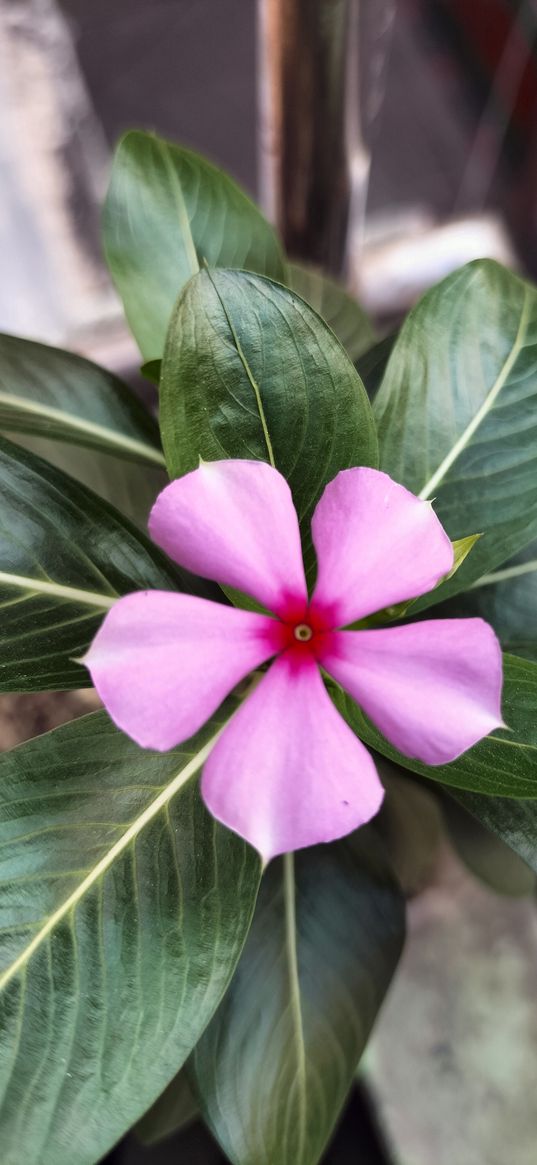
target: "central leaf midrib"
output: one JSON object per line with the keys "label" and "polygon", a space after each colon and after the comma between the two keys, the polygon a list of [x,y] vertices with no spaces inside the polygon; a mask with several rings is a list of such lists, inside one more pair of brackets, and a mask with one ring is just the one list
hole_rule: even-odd
{"label": "central leaf midrib", "polygon": [[230,330],[237,353],[253,391],[266,446],[268,459],[272,467],[276,468],[274,453],[260,390],[243,350],[237,333],[225,303],[208,268],[207,273],[221,306]]}
{"label": "central leaf midrib", "polygon": [[53,582],[47,582],[43,580],[34,579],[29,576],[21,576],[0,570],[0,585],[4,585],[21,590],[25,595],[30,594],[34,595],[45,594],[63,601],[67,601],[88,606],[94,608],[100,608],[109,609],[117,600],[118,594],[110,595],[105,593],[87,591],[83,589],[76,588]]}
{"label": "central leaf midrib", "polygon": [[19,972],[23,970],[33,955],[59,924],[78,904],[158,813],[165,808],[184,784],[199,771],[223,729],[220,727],[210,740],[194,755],[159,794],[129,826],[123,835],[103,856],[81,883],[50,917],[25,949],[0,977],[0,992],[6,987]]}
{"label": "central leaf midrib", "polygon": [[418,496],[423,500],[429,499],[467,446],[469,442],[490,411],[505,384],[522,348],[527,329],[530,302],[529,297],[529,291],[525,289],[524,300],[518,330],[512,348],[501,369],[494,383],[474,416],[438,467],[423,487]]}
{"label": "central leaf midrib", "polygon": [[291,1011],[293,1022],[297,1055],[297,1069],[296,1076],[298,1091],[298,1112],[297,1116],[298,1140],[297,1165],[301,1165],[304,1150],[307,1114],[307,1066],[298,963],[296,920],[296,886],[294,856],[292,852],[283,855],[284,883],[285,935]]}
{"label": "central leaf midrib", "polygon": [[55,422],[59,427],[81,433],[86,433],[100,439],[102,445],[127,452],[161,466],[165,465],[164,456],[158,448],[135,438],[122,434],[118,431],[88,420],[37,401],[31,401],[24,398],[14,397],[0,391],[0,405],[4,404],[15,415],[19,412],[37,416]]}
{"label": "central leaf midrib", "polygon": [[468,590],[473,590],[485,586],[493,585],[508,580],[537,572],[537,559],[520,564],[495,571],[476,580],[471,584]]}
{"label": "central leaf midrib", "polygon": [[191,231],[190,220],[185,201],[181,182],[171,157],[169,147],[165,143],[162,154],[174,196],[179,220],[180,232],[191,275],[195,275],[199,270],[199,262]]}

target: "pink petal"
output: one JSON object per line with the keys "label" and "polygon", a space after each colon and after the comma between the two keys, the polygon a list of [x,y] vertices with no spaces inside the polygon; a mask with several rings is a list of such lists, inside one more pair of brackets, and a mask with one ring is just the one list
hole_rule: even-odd
{"label": "pink petal", "polygon": [[500,647],[492,629],[480,618],[431,620],[389,629],[334,633],[330,638],[330,646],[321,659],[323,666],[356,701],[385,737],[402,753],[431,765],[439,765],[453,760],[494,729],[502,726],[501,707],[502,668]]}
{"label": "pink petal", "polygon": [[289,487],[279,472],[263,462],[229,460],[202,464],[200,468],[171,483],[158,497],[150,515],[149,526],[151,537],[174,560],[192,572],[248,593],[270,610],[278,612],[295,603],[302,608],[307,597],[298,522]]}
{"label": "pink petal", "polygon": [[164,751],[189,738],[203,725],[237,683],[274,653],[273,636],[275,621],[266,616],[236,609],[188,595],[156,591],[134,593],[120,599],[110,610],[82,662],[88,667],[97,691],[114,722],[143,747]]}
{"label": "pink petal", "polygon": [[316,665],[312,661],[296,666],[289,652],[279,657],[227,726],[207,760],[202,777],[202,794],[212,814],[255,846],[266,862],[277,854],[341,837],[369,820],[378,810],[384,795],[371,756],[337,712],[328,695]]}
{"label": "pink petal", "polygon": [[432,589],[453,565],[453,551],[450,541],[429,503],[420,500],[384,473],[369,468],[343,470],[326,487],[313,515],[312,533],[318,561],[318,574],[313,603],[329,610],[337,626],[344,626],[393,604],[418,596]]}

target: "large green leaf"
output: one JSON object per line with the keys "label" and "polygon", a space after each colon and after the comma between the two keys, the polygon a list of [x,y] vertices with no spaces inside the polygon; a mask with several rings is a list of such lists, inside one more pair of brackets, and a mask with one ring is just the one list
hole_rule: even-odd
{"label": "large green leaf", "polygon": [[344,842],[303,851],[272,863],[262,883],[256,913],[243,955],[224,1001],[186,1066],[200,1099],[205,1118],[233,1165],[316,1165],[342,1105],[399,956],[404,930],[403,902],[373,832],[364,829]]}
{"label": "large green leaf", "polygon": [[504,650],[537,662],[537,544],[535,541],[503,567],[481,577],[465,592],[448,601],[439,613],[448,616],[481,616],[493,626],[502,644]]}
{"label": "large green leaf", "polygon": [[331,331],[306,303],[288,290],[264,278],[242,272],[202,271],[189,282],[178,302],[170,325],[161,378],[161,431],[169,473],[173,478],[197,467],[200,457],[208,461],[225,457],[254,458],[273,462],[289,481],[301,521],[306,522],[324,486],[342,467],[377,464],[377,442],[370,406],[358,374]]}
{"label": "large green leaf", "polygon": [[155,466],[144,465],[92,449],[86,449],[74,444],[27,434],[10,433],[10,438],[19,446],[37,456],[93,491],[132,521],[145,533],[147,529],[148,516],[157,496],[169,481],[166,471]]}
{"label": "large green leaf", "polygon": [[205,159],[187,149],[171,144],[152,134],[137,131],[127,133],[117,148],[110,186],[104,212],[104,244],[110,271],[123,302],[129,324],[146,362],[161,357],[170,314],[180,289],[202,264],[243,268],[283,279],[284,268],[281,251],[275,233],[255,206],[233,180]]}
{"label": "large green leaf", "polygon": [[0,334],[0,429],[46,436],[155,466],[164,466],[157,424],[129,388],[116,377],[95,364],[75,354],[21,338]]}
{"label": "large green leaf", "polygon": [[375,344],[375,333],[372,324],[363,308],[342,286],[313,267],[291,263],[287,265],[286,280],[288,285],[310,304],[332,329],[353,362]]}
{"label": "large green leaf", "polygon": [[0,1135],[2,1165],[92,1165],[154,1100],[178,1070],[208,1022],[228,983],[248,930],[260,876],[259,858],[238,837],[218,825],[203,808],[195,779],[231,706],[187,744],[164,755],[141,750],[112,726],[105,713],[96,713],[30,742],[0,758],[0,853]]}
{"label": "large green leaf", "polygon": [[365,386],[368,395],[371,401],[379,389],[385,375],[390,356],[397,338],[397,332],[388,335],[364,352],[356,361],[356,368]]}
{"label": "large green leaf", "polygon": [[494,797],[486,797],[474,792],[450,789],[449,793],[484,826],[498,837],[526,862],[533,871],[537,874],[537,800],[514,800],[510,798]]}
{"label": "large green leaf", "polygon": [[[87,671],[73,660],[83,653],[96,631],[104,614],[119,595],[146,588],[181,589],[187,580],[140,532],[104,501],[40,459],[0,438],[0,607],[2,614],[2,634],[0,646],[0,691],[33,691],[43,689],[83,687],[90,682]],[[187,589],[196,589],[189,577]]]}
{"label": "large green leaf", "polygon": [[398,752],[379,732],[349,696],[331,685],[337,706],[360,738],[383,755],[412,771],[455,788],[484,793],[493,797],[537,798],[537,664],[506,654],[504,661],[503,715],[508,729],[497,730],[448,765],[428,766],[413,758],[409,758]]}
{"label": "large green leaf", "polygon": [[[443,798],[443,811],[451,842],[458,856],[475,877],[499,894],[513,897],[522,897],[534,894],[537,887],[536,875],[515,851],[464,807],[457,794]],[[494,803],[499,799],[486,798]]]}
{"label": "large green leaf", "polygon": [[381,467],[421,497],[434,499],[434,506],[452,540],[483,531],[483,536],[457,574],[417,605],[423,608],[461,590],[530,543],[537,535],[537,290],[493,262],[482,259],[459,270],[428,293],[414,309],[401,329],[373,406],[379,433]]}

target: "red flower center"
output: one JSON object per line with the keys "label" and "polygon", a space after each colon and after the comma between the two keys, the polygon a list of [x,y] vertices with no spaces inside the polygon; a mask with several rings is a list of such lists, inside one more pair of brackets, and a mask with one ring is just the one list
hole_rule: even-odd
{"label": "red flower center", "polygon": [[276,653],[288,652],[296,663],[321,659],[322,651],[327,648],[332,629],[326,615],[312,607],[289,602],[286,607],[278,612],[278,616],[270,630],[270,636]]}

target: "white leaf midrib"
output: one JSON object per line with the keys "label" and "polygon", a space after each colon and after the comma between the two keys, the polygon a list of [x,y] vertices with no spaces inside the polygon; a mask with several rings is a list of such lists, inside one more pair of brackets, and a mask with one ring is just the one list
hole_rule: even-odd
{"label": "white leaf midrib", "polygon": [[59,426],[93,438],[112,451],[116,450],[163,467],[165,463],[164,456],[160,450],[142,441],[126,436],[118,431],[47,405],[11,395],[0,391],[0,406],[4,405],[15,413],[24,413],[54,422]]}
{"label": "white leaf midrib", "polygon": [[430,499],[444,479],[446,475],[467,446],[475,433],[493,407],[498,396],[505,384],[522,348],[528,325],[530,300],[529,289],[524,289],[524,298],[518,330],[511,351],[505,361],[494,383],[474,416],[436,470],[425,484],[419,494],[419,498],[423,500]]}
{"label": "white leaf midrib", "polygon": [[525,563],[497,570],[481,577],[472,583],[468,589],[469,590],[479,589],[480,587],[493,585],[498,583],[529,574],[537,572],[537,558]]}
{"label": "white leaf midrib", "polygon": [[60,584],[18,575],[7,572],[0,571],[0,584],[19,589],[26,593],[50,595],[61,600],[89,606],[95,608],[110,609],[118,599],[119,595],[107,595],[103,593],[89,591]]}
{"label": "white leaf midrib", "polygon": [[104,855],[79,885],[47,920],[28,945],[0,977],[0,991],[4,990],[17,974],[24,969],[33,955],[59,924],[77,905],[143,830],[171,800],[185,783],[199,771],[223,730],[221,726],[213,736],[175,776],[172,780],[130,825],[122,836]]}
{"label": "white leaf midrib", "polygon": [[287,962],[289,982],[291,1012],[295,1034],[297,1054],[297,1067],[298,1111],[297,1116],[298,1138],[297,1165],[301,1165],[304,1151],[307,1115],[307,1066],[298,963],[296,916],[296,887],[294,853],[288,853],[283,856],[284,881],[285,930]]}

